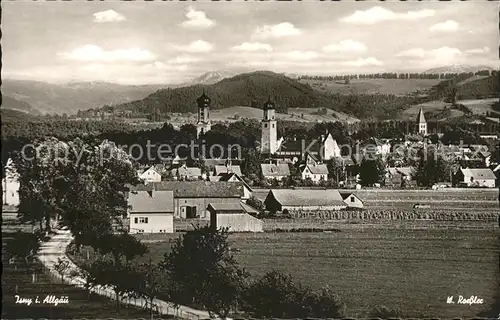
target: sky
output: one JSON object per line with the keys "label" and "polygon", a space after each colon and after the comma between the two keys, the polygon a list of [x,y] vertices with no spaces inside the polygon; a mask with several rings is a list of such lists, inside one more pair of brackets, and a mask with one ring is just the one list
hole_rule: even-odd
{"label": "sky", "polygon": [[102,81],[133,85],[182,83],[209,71],[221,70],[235,72],[258,70],[314,75],[330,75],[381,72],[421,72],[431,68],[459,64],[499,67],[498,2],[378,2],[373,1],[355,2],[253,2],[122,2],[114,1],[92,2],[79,0],[71,2],[2,2],[2,23],[3,77],[54,82],[83,81]]}

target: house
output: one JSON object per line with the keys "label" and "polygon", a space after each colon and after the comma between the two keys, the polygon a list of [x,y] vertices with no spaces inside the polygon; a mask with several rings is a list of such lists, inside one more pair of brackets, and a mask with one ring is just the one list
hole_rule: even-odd
{"label": "house", "polygon": [[281,212],[286,213],[292,211],[297,211],[301,210],[305,211],[324,210],[338,210],[345,209],[347,206],[338,190],[330,189],[272,189],[269,192],[264,202],[265,209],[272,212]]}
{"label": "house", "polygon": [[460,168],[456,175],[456,178],[459,184],[463,184],[469,187],[483,187],[494,188],[496,183],[496,177],[494,172],[490,169],[468,168]]}
{"label": "house", "polygon": [[19,190],[20,186],[19,179],[19,175],[11,158],[9,158],[6,164],[4,177],[2,179],[2,191],[3,189],[2,204],[5,205],[14,206],[18,206],[20,202],[19,197]]}
{"label": "house", "polygon": [[416,171],[414,167],[388,167],[386,171],[386,185],[400,185],[405,181],[412,181]]}
{"label": "house", "polygon": [[341,195],[348,208],[357,208],[359,209],[364,208],[364,204],[363,202],[356,194],[348,192],[340,192]]}
{"label": "house", "polygon": [[238,182],[206,181],[166,181],[151,183],[147,185],[131,186],[129,190],[142,190],[155,192],[162,191],[173,191],[174,197],[174,217],[185,219],[195,218],[208,219],[209,215],[206,209],[209,203],[237,203],[241,202],[244,192],[244,186]]}
{"label": "house", "polygon": [[286,159],[294,163],[305,160],[306,155],[313,156],[319,161],[326,161],[336,157],[341,157],[341,150],[337,142],[329,132],[328,134],[323,135],[317,139],[309,140],[298,140],[294,138],[288,140],[284,140],[279,146],[279,147],[275,153],[276,158]]}
{"label": "house", "polygon": [[328,178],[328,169],[326,164],[306,164],[301,170],[302,180],[310,179],[314,182],[317,183],[321,181],[326,181]]}
{"label": "house", "polygon": [[207,208],[210,213],[210,226],[215,229],[222,228],[229,228],[229,232],[263,232],[263,221],[252,216],[258,213],[256,210],[244,203],[240,202],[241,203],[210,203]]}
{"label": "house", "polygon": [[261,164],[261,168],[262,174],[265,179],[271,179],[280,180],[289,176],[290,174],[290,170],[288,164]]}
{"label": "house", "polygon": [[129,194],[128,203],[130,207],[128,211],[128,217],[130,222],[129,229],[129,233],[173,233],[174,231],[173,219],[174,213],[174,196],[173,191],[137,191]]}
{"label": "house", "polygon": [[389,141],[376,138],[371,138],[361,143],[361,148],[363,149],[364,153],[373,153],[377,155],[384,155],[382,156],[389,154],[391,151],[391,145]]}
{"label": "house", "polygon": [[177,168],[172,169],[171,172],[175,180],[185,180],[190,181],[195,180],[199,180],[203,178],[203,176],[200,168],[194,167],[187,167],[185,164]]}
{"label": "house", "polygon": [[239,165],[231,165],[227,164],[229,165],[216,165],[214,169],[214,175],[217,176],[221,174],[232,173],[236,173],[238,176],[243,177],[242,172],[241,174],[241,169]]}
{"label": "house", "polygon": [[211,176],[209,177],[209,181],[213,181],[234,182],[238,182],[242,184],[243,186],[243,194],[242,199],[246,200],[251,198],[253,190],[252,189],[245,181],[242,177],[235,173],[224,173],[226,174],[221,174],[217,176]]}
{"label": "house", "polygon": [[154,166],[151,166],[151,167],[144,171],[140,170],[138,170],[139,178],[145,182],[147,183],[150,182],[159,182],[162,180],[162,176],[161,175],[156,169]]}

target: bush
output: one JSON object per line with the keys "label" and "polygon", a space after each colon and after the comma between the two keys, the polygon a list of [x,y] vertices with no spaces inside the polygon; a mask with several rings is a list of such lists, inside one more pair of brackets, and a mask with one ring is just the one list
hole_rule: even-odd
{"label": "bush", "polygon": [[380,306],[373,309],[370,313],[370,317],[380,319],[386,320],[387,319],[399,319],[400,317],[400,311],[398,310],[388,308],[384,306]]}

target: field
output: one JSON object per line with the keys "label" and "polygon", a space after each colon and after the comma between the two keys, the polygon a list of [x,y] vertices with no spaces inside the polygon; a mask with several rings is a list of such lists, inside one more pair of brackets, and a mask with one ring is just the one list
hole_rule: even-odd
{"label": "field", "polygon": [[[236,234],[231,236],[232,247],[240,250],[235,255],[240,264],[246,268],[254,278],[272,269],[277,269],[291,274],[302,282],[315,288],[327,285],[337,293],[347,305],[347,317],[365,317],[374,307],[383,305],[392,308],[399,308],[405,317],[436,317],[441,318],[472,317],[489,313],[497,298],[499,276],[498,253],[500,247],[498,236],[494,230],[398,230],[370,228],[362,230],[358,228],[329,233],[286,233]],[[485,301],[483,305],[452,305],[445,302],[450,295],[477,296]],[[168,242],[148,243],[153,260],[159,261],[170,246]]]}
{"label": "field", "polygon": [[[429,112],[444,111],[447,107],[451,113],[450,117],[458,117],[464,114],[462,111],[455,109],[451,109],[451,103],[447,103],[443,101],[438,100],[428,102],[412,106],[407,109],[402,113],[401,117],[404,119],[416,119],[416,118],[421,107],[424,112]],[[492,105],[496,102],[498,102],[498,98],[494,99],[484,99],[464,100],[460,100],[456,102],[459,104],[463,104],[468,108],[475,114],[480,115],[484,115],[488,112],[494,111]]]}
{"label": "field", "polygon": [[[289,108],[288,114],[278,113],[276,115],[277,119],[284,120],[304,122],[310,122],[314,123],[323,121],[327,122],[340,121],[345,121],[354,122],[359,120],[344,113],[331,110],[326,110],[328,111],[326,115],[313,114],[318,112],[318,108]],[[233,122],[243,118],[261,120],[263,116],[263,110],[259,108],[246,107],[240,106],[235,106],[222,109],[211,110],[210,117],[212,122]],[[185,123],[196,123],[196,115],[176,114],[172,114],[172,120],[169,122],[178,127]]]}
{"label": "field", "polygon": [[436,79],[407,79],[403,80],[397,79],[352,79],[348,85],[341,81],[311,80],[303,79],[299,82],[311,85],[312,88],[323,92],[346,94],[354,93],[355,94],[384,94],[405,95],[413,92],[426,90],[439,83],[442,80]]}

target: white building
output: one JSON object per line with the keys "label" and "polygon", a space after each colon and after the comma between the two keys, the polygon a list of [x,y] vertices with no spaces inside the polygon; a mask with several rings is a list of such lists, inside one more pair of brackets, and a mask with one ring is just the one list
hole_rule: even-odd
{"label": "white building", "polygon": [[156,170],[154,166],[151,167],[143,172],[142,171],[138,171],[139,177],[142,180],[146,182],[160,182],[162,179],[162,177],[160,173]]}
{"label": "white building", "polygon": [[418,129],[418,133],[424,136],[426,136],[428,132],[427,131],[427,122],[424,115],[423,109],[421,108],[417,117]]}
{"label": "white building", "polygon": [[5,175],[2,179],[2,183],[3,197],[2,196],[3,205],[18,206],[20,201],[19,198],[19,189],[20,185],[19,180],[19,175],[12,160],[10,157],[7,161],[5,169]]}
{"label": "white building", "polygon": [[332,137],[331,133],[328,133],[326,136],[322,137],[322,144],[323,152],[322,156],[324,161],[329,160],[335,158],[341,157],[341,150],[336,140]]}
{"label": "white building", "polygon": [[261,129],[262,133],[261,142],[261,153],[266,154],[274,154],[278,148],[277,129],[277,122],[275,116],[275,104],[269,99],[264,103],[263,110],[263,119],[261,123]]}
{"label": "white building", "polygon": [[348,207],[349,208],[357,208],[359,209],[364,208],[364,204],[363,202],[356,194],[347,192],[348,193],[341,192],[341,195],[344,200],[344,201]]}
{"label": "white building", "polygon": [[460,173],[459,178],[461,183],[465,184],[470,187],[476,186],[477,187],[484,187],[493,188],[495,187],[496,177],[494,173],[491,169],[464,168],[460,168]]}
{"label": "white building", "polygon": [[325,164],[308,164],[303,167],[301,172],[302,178],[302,180],[310,179],[314,182],[317,183],[321,181],[321,180],[326,181],[328,178],[328,172],[327,165]]}
{"label": "white building", "polygon": [[287,164],[261,164],[261,168],[262,174],[265,179],[272,179],[281,180],[284,178],[288,177],[290,174],[289,165]]}
{"label": "white building", "polygon": [[173,219],[174,213],[174,196],[173,191],[157,191],[153,192],[149,191],[136,191],[129,194],[128,202],[131,207],[128,212],[130,233],[173,233],[174,231]]}

